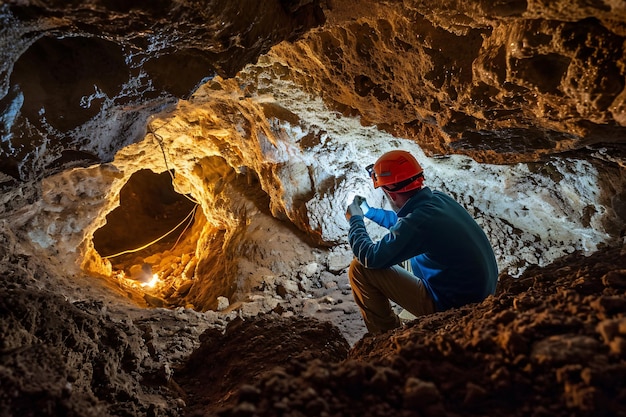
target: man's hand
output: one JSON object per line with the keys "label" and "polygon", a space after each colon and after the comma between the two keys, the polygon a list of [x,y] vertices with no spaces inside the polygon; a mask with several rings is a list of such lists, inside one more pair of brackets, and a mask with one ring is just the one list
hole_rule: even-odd
{"label": "man's hand", "polygon": [[353,201],[347,208],[346,213],[345,215],[348,222],[353,215],[358,215],[363,216],[363,212],[361,208],[361,204],[365,201],[365,198],[359,195],[355,196]]}

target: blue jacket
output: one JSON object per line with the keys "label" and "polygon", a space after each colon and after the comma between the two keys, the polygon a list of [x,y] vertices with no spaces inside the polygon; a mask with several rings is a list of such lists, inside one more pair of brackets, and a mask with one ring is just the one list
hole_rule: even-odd
{"label": "blue jacket", "polygon": [[498,276],[498,271],[494,253],[489,241],[481,228],[463,207],[446,194],[425,187],[408,200],[398,213],[382,209],[370,208],[366,217],[384,227],[389,229],[389,233],[376,243],[372,241],[366,229],[363,216],[356,215],[350,218],[349,242],[356,258],[367,268],[377,269],[388,268],[411,258],[412,273],[421,279],[433,298],[438,311],[482,301],[490,294],[494,294]]}

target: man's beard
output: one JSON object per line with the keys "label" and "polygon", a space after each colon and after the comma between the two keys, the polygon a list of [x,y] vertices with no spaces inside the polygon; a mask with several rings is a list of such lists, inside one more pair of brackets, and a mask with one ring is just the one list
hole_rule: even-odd
{"label": "man's beard", "polygon": [[386,198],[390,204],[391,207],[393,211],[397,213],[400,209],[401,208],[397,206],[392,198],[386,193],[385,194]]}

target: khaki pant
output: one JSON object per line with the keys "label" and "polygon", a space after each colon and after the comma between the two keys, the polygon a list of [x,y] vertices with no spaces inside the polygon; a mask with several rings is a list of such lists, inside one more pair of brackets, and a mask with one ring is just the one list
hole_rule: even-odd
{"label": "khaki pant", "polygon": [[373,334],[381,333],[401,326],[400,320],[391,307],[390,300],[396,303],[415,316],[430,314],[436,311],[433,300],[423,284],[422,280],[399,266],[395,266],[384,269],[366,269],[355,257],[350,265],[348,274],[354,298],[360,309],[368,331]]}

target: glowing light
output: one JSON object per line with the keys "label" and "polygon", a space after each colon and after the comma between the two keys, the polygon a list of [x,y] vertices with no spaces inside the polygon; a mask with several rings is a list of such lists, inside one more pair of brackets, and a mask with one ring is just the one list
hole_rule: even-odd
{"label": "glowing light", "polygon": [[158,282],[159,280],[158,274],[153,274],[152,279],[151,279],[148,281],[140,284],[143,287],[153,288]]}

